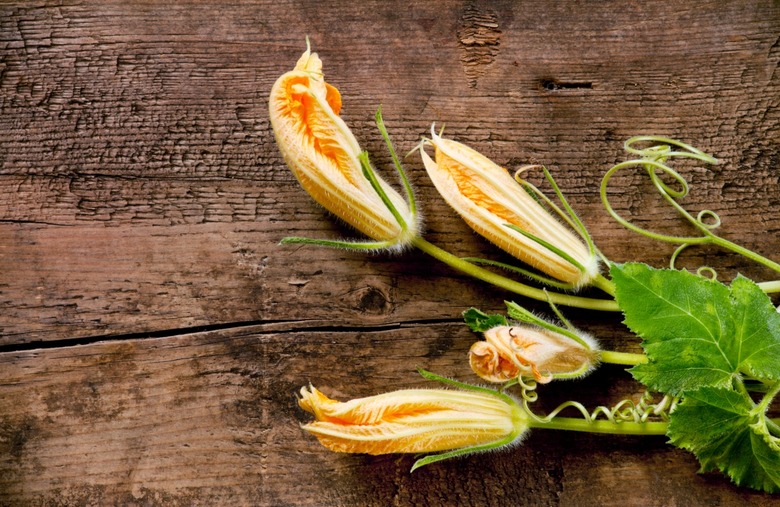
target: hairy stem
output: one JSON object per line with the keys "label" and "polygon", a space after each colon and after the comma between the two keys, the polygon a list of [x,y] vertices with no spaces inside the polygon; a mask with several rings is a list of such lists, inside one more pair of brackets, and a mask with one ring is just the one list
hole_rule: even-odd
{"label": "hairy stem", "polygon": [[775,383],[777,384],[771,385],[769,389],[762,399],[760,403],[757,405],[756,410],[763,414],[766,412],[774,399],[780,392],[780,382]]}
{"label": "hairy stem", "polygon": [[772,281],[761,282],[757,284],[762,290],[763,292],[767,293],[776,293],[780,292],[780,280],[774,280]]}
{"label": "hairy stem", "polygon": [[668,423],[664,422],[632,422],[628,421],[616,422],[612,422],[608,420],[593,420],[589,421],[579,418],[556,417],[548,422],[531,421],[530,426],[534,428],[576,431],[594,433],[624,435],[665,435],[667,431]]}
{"label": "hairy stem", "polygon": [[725,249],[730,250],[747,258],[755,262],[763,265],[777,272],[780,272],[780,264],[769,259],[755,252],[723,238],[722,237],[713,235],[712,238],[712,243]]}
{"label": "hairy stem", "polygon": [[615,286],[613,282],[600,274],[595,277],[591,283],[611,296],[615,296]]}
{"label": "hairy stem", "polygon": [[412,245],[429,255],[460,271],[473,277],[514,293],[537,300],[546,302],[550,301],[555,304],[592,310],[609,311],[620,311],[615,300],[598,299],[551,292],[526,285],[497,274],[466,261],[436,246],[422,238],[418,237],[412,241]]}
{"label": "hairy stem", "polygon": [[766,423],[768,430],[770,434],[777,438],[780,438],[780,424],[778,424],[778,419],[771,419],[767,418]]}
{"label": "hairy stem", "polygon": [[600,351],[600,361],[603,363],[633,366],[648,362],[647,356],[643,354],[618,352],[616,351]]}

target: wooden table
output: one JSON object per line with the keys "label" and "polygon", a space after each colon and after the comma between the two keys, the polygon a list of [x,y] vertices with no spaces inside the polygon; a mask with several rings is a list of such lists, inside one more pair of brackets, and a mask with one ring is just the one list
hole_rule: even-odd
{"label": "wooden table", "polygon": [[[627,158],[621,143],[634,134],[659,134],[686,140],[720,159],[719,166],[680,165],[693,188],[685,207],[718,211],[724,236],[776,259],[780,244],[780,3],[767,1],[585,2],[179,2],[5,2],[0,8],[0,502],[7,505],[701,505],[776,505],[769,496],[737,488],[717,472],[698,475],[695,457],[667,445],[664,437],[615,437],[537,430],[511,450],[435,464],[410,474],[414,456],[342,455],[328,452],[298,427],[311,418],[296,405],[297,390],[310,382],[341,400],[406,387],[432,386],[415,374],[418,367],[473,383],[464,355],[476,337],[461,323],[461,312],[472,305],[496,313],[512,295],[455,272],[418,251],[371,255],[305,246],[278,246],[283,236],[356,237],[356,233],[334,221],[303,192],[281,159],[268,120],[267,97],[275,78],[293,67],[308,38],[324,62],[327,79],[343,93],[343,116],[381,171],[390,174],[390,160],[372,120],[379,105],[399,152],[410,151],[435,121],[452,138],[467,143],[509,169],[540,162],[550,168],[606,255],[614,261],[640,260],[663,267],[674,247],[641,238],[618,225],[601,206],[597,187],[606,169]],[[416,155],[404,161],[425,217],[425,237],[455,253],[503,259],[488,243],[473,234],[437,195]],[[616,210],[639,223],[668,233],[689,231],[637,171],[614,179],[610,194]],[[585,380],[546,386],[545,408],[574,396],[591,407],[641,395],[642,389],[621,368],[605,366]],[[618,315],[567,310],[569,318],[614,350],[641,351]],[[727,281],[738,272],[762,281],[774,275],[737,256],[706,248],[685,253],[680,266],[709,264]],[[544,304],[520,301],[543,313]]]}

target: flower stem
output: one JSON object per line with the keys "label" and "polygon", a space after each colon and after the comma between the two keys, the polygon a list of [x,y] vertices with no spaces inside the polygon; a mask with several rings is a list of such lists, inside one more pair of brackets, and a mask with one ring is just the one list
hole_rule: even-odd
{"label": "flower stem", "polygon": [[769,387],[768,391],[764,395],[763,399],[756,406],[753,410],[753,412],[758,414],[760,420],[763,420],[770,434],[776,438],[780,438],[780,426],[777,425],[777,420],[766,417],[766,413],[775,397],[780,393],[780,381]]}
{"label": "flower stem", "polygon": [[774,398],[780,393],[780,382],[775,383],[777,384],[772,385],[762,399],[760,403],[756,406],[756,410],[763,414],[767,411]]}
{"label": "flower stem", "polygon": [[526,297],[546,302],[550,301],[555,304],[592,310],[609,311],[620,311],[615,300],[597,299],[552,292],[523,284],[487,270],[464,260],[436,246],[420,237],[416,237],[411,244],[427,254],[464,273],[500,288],[507,290]]}
{"label": "flower stem", "polygon": [[755,252],[723,238],[712,234],[712,243],[724,249],[730,250],[747,258],[755,262],[763,265],[777,272],[780,272],[780,264],[777,263]]}
{"label": "flower stem", "polygon": [[616,351],[600,351],[600,361],[603,363],[632,366],[648,362],[647,356],[643,354],[618,352]]}
{"label": "flower stem", "polygon": [[579,418],[556,417],[548,422],[543,422],[531,421],[529,426],[544,429],[550,429],[575,431],[605,434],[628,435],[665,435],[669,424],[665,422],[634,422],[628,421],[614,422],[607,420],[593,420],[589,421]]}
{"label": "flower stem", "polygon": [[762,290],[763,292],[768,293],[776,293],[780,292],[780,280],[774,280],[772,281],[761,282],[757,284]]}
{"label": "flower stem", "polygon": [[765,422],[770,433],[775,437],[780,438],[780,425],[777,418],[771,419],[767,418]]}
{"label": "flower stem", "polygon": [[591,283],[595,286],[599,288],[608,294],[614,297],[615,293],[615,286],[613,282],[602,275],[600,274],[594,278]]}

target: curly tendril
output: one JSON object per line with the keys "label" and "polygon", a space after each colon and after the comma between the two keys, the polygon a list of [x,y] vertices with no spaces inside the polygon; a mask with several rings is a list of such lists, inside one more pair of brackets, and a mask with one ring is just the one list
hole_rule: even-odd
{"label": "curly tendril", "polygon": [[[616,221],[628,229],[651,239],[678,245],[670,260],[670,267],[675,268],[675,263],[681,252],[690,246],[710,244],[732,251],[780,273],[780,264],[757,253],[724,239],[713,232],[721,225],[722,221],[717,213],[707,209],[699,211],[696,217],[692,215],[677,202],[689,194],[689,184],[682,175],[667,165],[667,161],[675,157],[690,158],[709,164],[718,164],[716,159],[685,143],[664,137],[656,136],[635,136],[625,142],[624,147],[627,152],[640,158],[620,163],[612,167],[603,177],[600,188],[601,200],[607,211]],[[667,202],[701,234],[697,236],[681,236],[662,234],[638,226],[621,216],[612,206],[608,197],[608,186],[613,175],[621,170],[636,167],[643,168],[656,189]],[[715,278],[716,274],[713,269],[708,267],[700,270],[700,274]],[[641,143],[656,143],[652,146],[641,148],[635,146]],[[669,183],[663,181],[662,176],[672,179]],[[765,288],[775,291],[774,286]]]}
{"label": "curly tendril", "polygon": [[538,423],[544,424],[552,422],[563,410],[571,407],[578,411],[587,423],[592,423],[600,418],[614,424],[623,422],[644,423],[654,420],[664,422],[669,422],[669,414],[676,408],[679,398],[665,395],[658,402],[654,402],[654,397],[652,393],[646,391],[638,402],[628,399],[622,400],[612,407],[598,406],[590,412],[583,404],[576,401],[567,401],[558,406],[546,416],[540,416],[534,413],[529,405],[538,399],[538,393],[536,393],[537,383],[533,381],[525,382],[517,381],[521,388],[521,398],[523,407],[531,418]]}
{"label": "curly tendril", "polygon": [[702,266],[697,269],[696,273],[700,276],[706,278],[716,281],[718,276],[717,272],[714,268],[707,266]]}

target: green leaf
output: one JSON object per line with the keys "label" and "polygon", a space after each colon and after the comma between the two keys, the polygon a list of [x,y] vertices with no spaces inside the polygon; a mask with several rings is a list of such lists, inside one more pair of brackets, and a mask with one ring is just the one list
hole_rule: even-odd
{"label": "green leaf", "polygon": [[471,308],[463,312],[463,319],[473,332],[484,332],[496,326],[504,326],[508,325],[508,322],[504,316],[497,314],[489,315],[475,308]]}
{"label": "green leaf", "polygon": [[734,339],[741,344],[740,356],[740,371],[762,381],[774,381],[780,379],[780,315],[767,295],[762,291],[760,287],[750,280],[740,276],[731,283],[731,295],[733,302],[733,317],[735,321],[737,334]]}
{"label": "green leaf", "polygon": [[780,378],[780,318],[768,298],[755,283],[743,277],[737,278],[730,288],[720,283],[684,271],[655,269],[643,264],[612,265],[611,274],[616,287],[616,299],[625,316],[625,324],[642,339],[648,362],[630,369],[635,378],[654,390],[676,395],[703,387],[727,387],[743,373],[765,382]]}
{"label": "green leaf", "polygon": [[764,413],[754,411],[756,407],[747,394],[729,389],[705,387],[699,390],[686,393],[684,401],[672,412],[667,434],[674,445],[693,452],[700,461],[702,472],[718,469],[727,474],[736,484],[768,492],[780,492],[780,440],[769,433]]}

